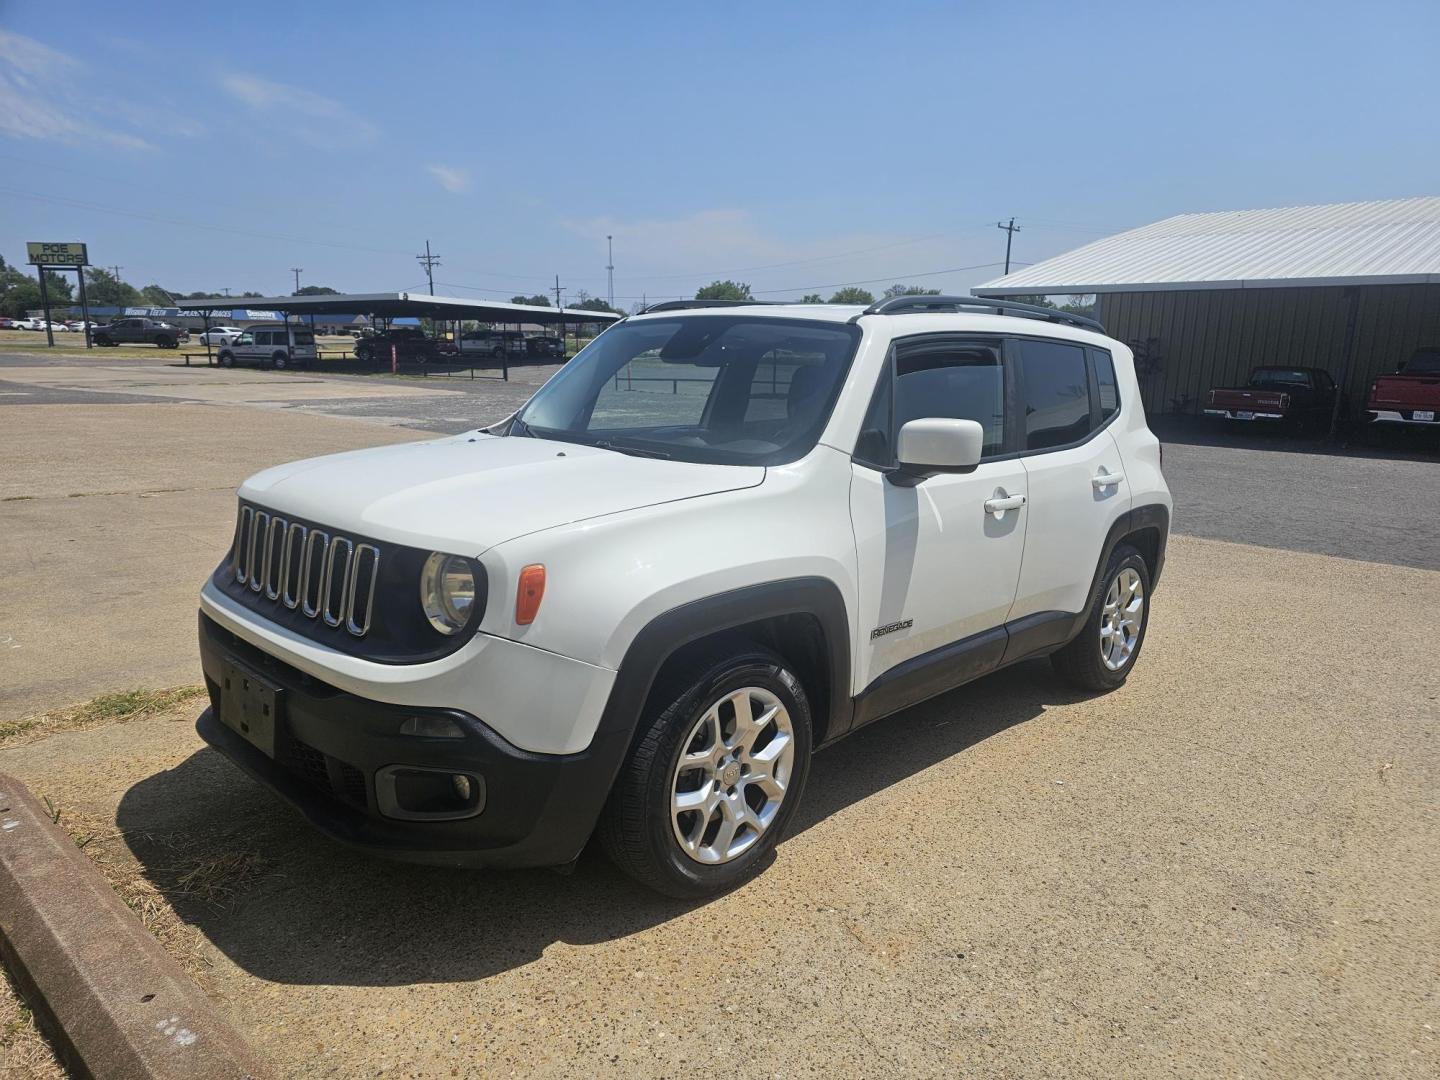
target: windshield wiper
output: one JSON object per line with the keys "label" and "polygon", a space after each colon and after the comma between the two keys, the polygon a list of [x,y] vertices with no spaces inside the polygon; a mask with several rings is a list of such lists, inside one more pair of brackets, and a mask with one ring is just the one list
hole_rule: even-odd
{"label": "windshield wiper", "polygon": [[631,455],[660,459],[670,460],[672,455],[662,451],[636,446],[632,444],[622,444],[614,440],[601,440],[590,444],[600,448]]}

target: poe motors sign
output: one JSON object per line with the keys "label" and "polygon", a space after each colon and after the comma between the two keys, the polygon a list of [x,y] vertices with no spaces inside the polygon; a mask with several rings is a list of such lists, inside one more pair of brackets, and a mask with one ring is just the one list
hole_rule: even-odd
{"label": "poe motors sign", "polygon": [[37,267],[47,338],[50,347],[54,347],[54,328],[50,320],[51,310],[48,281],[51,271],[62,270],[72,270],[76,273],[85,332],[86,349],[92,347],[85,283],[84,268],[89,265],[87,245],[79,242],[27,242],[27,260],[29,264]]}
{"label": "poe motors sign", "polygon": [[83,267],[88,265],[87,247],[86,243],[76,243],[28,242],[27,246],[28,264],[33,265],[51,267]]}

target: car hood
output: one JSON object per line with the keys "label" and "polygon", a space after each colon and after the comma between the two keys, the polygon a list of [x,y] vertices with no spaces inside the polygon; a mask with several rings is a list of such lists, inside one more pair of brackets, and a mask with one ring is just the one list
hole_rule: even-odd
{"label": "car hood", "polygon": [[648,506],[756,486],[764,480],[764,467],[698,464],[632,456],[589,446],[525,437],[501,437],[475,432],[455,437],[351,452],[294,462],[257,473],[242,485],[238,495],[265,508],[347,532],[403,545],[475,555],[504,541],[548,528]]}

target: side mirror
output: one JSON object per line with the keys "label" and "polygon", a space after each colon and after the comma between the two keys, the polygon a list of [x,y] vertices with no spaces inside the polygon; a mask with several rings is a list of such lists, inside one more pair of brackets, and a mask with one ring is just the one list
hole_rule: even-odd
{"label": "side mirror", "polygon": [[908,421],[901,427],[897,442],[898,482],[916,483],[934,474],[967,472],[973,470],[980,462],[985,439],[983,427],[975,420],[944,418],[923,418]]}

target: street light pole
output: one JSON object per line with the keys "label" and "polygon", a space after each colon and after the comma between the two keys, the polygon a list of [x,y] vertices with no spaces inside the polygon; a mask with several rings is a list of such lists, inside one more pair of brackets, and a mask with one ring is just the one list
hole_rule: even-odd
{"label": "street light pole", "polygon": [[613,236],[607,234],[607,269],[608,301],[611,308],[614,309],[613,248]]}

